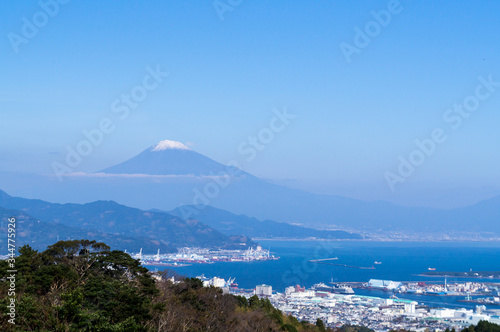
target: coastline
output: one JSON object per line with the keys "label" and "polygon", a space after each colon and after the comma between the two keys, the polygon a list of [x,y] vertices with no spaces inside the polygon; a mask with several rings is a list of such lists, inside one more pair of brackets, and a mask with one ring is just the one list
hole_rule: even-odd
{"label": "coastline", "polygon": [[281,241],[285,242],[290,241],[305,242],[309,241],[314,242],[344,242],[342,241],[351,242],[383,242],[391,243],[395,242],[402,243],[475,243],[473,244],[482,243],[498,243],[500,246],[500,238],[492,239],[448,239],[444,240],[428,239],[398,239],[388,238],[384,239],[380,238],[349,239],[333,239],[311,238],[292,238],[278,237],[274,238],[258,237],[252,237],[252,241]]}

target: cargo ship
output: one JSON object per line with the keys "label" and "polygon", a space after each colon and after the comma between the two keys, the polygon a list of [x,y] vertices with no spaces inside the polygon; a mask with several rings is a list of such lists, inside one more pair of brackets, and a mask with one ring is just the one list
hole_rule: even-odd
{"label": "cargo ship", "polygon": [[312,289],[316,291],[320,291],[333,293],[342,294],[354,294],[354,293],[353,289],[349,286],[341,284],[334,284],[333,281],[331,282],[332,286],[329,286],[323,283],[320,283],[313,285]]}

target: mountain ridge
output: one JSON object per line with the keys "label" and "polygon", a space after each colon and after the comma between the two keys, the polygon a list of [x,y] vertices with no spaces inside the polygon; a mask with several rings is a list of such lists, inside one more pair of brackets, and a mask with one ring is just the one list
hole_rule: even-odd
{"label": "mountain ridge", "polygon": [[[47,246],[59,240],[95,238],[121,248],[133,251],[139,251],[140,247],[147,251],[153,251],[159,249],[163,252],[174,252],[175,248],[170,245],[161,243],[158,245],[149,243],[147,238],[138,237],[134,238],[125,236],[119,236],[112,234],[100,232],[94,229],[89,229],[73,227],[55,222],[48,222],[40,220],[22,211],[9,209],[0,206],[0,218],[5,221],[9,218],[15,217],[16,231],[16,247],[19,248],[26,244],[30,245],[34,250],[45,250]],[[7,227],[3,227],[0,231],[0,233],[6,233],[0,239],[0,243],[2,247],[0,254],[6,254],[7,246]]]}
{"label": "mountain ridge", "polygon": [[360,235],[337,230],[318,230],[271,220],[259,220],[256,218],[249,217],[243,214],[237,215],[225,210],[220,209],[210,206],[194,206],[190,205],[179,207],[167,213],[181,217],[185,216],[188,210],[191,218],[198,220],[216,229],[224,234],[243,234],[250,237],[271,238],[298,238],[302,239],[306,238],[329,239],[363,239]]}
{"label": "mountain ridge", "polygon": [[[187,222],[181,218],[165,213],[151,212],[125,206],[115,202],[102,200],[83,204],[68,203],[64,204],[52,203],[44,201],[13,197],[0,190],[0,207],[7,209],[18,210],[38,219],[82,230],[91,230],[95,232],[112,235],[116,237],[134,238],[143,239],[144,243],[158,246],[174,248],[188,246],[211,247],[226,247],[247,249],[247,246],[236,245],[243,239],[232,239],[211,228],[200,222]],[[248,246],[255,244],[247,238]]]}

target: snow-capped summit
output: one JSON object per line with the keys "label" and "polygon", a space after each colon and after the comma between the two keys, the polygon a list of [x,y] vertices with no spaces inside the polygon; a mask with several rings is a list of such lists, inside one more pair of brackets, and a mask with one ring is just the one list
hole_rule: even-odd
{"label": "snow-capped summit", "polygon": [[152,146],[152,151],[161,151],[171,149],[190,150],[187,146],[180,142],[176,141],[166,140],[165,140],[158,142],[156,145]]}
{"label": "snow-capped summit", "polygon": [[97,173],[118,174],[138,174],[161,175],[179,175],[206,176],[219,175],[222,173],[227,173],[230,168],[196,152],[180,142],[168,140],[163,140],[151,146],[142,152],[132,158],[103,170]]}

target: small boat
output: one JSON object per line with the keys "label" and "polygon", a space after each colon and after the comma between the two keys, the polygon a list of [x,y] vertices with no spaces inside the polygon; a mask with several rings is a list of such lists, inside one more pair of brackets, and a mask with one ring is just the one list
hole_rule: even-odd
{"label": "small boat", "polygon": [[435,271],[436,269],[437,268],[433,268],[429,267],[428,270],[431,271]]}
{"label": "small boat", "polygon": [[376,261],[373,263],[378,265],[383,263],[382,262]]}

